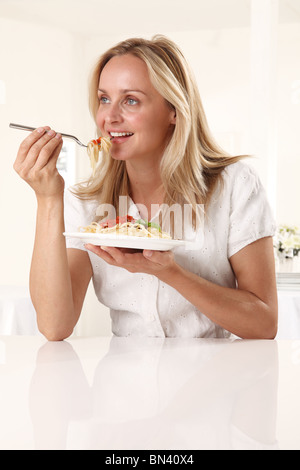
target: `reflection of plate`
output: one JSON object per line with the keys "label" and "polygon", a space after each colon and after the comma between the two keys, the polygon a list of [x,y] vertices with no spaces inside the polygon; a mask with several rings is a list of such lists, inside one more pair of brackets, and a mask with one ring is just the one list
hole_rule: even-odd
{"label": "reflection of plate", "polygon": [[64,236],[68,238],[74,238],[81,239],[83,243],[89,243],[100,246],[109,246],[125,248],[138,249],[145,249],[163,251],[167,251],[179,246],[184,246],[185,244],[184,240],[162,239],[150,238],[129,236],[123,235],[110,235],[94,233],[70,232],[65,232]]}

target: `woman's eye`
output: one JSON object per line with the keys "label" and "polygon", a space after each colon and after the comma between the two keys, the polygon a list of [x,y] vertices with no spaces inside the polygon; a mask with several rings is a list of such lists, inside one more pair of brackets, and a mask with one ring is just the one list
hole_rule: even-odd
{"label": "woman's eye", "polygon": [[138,104],[138,100],[137,100],[133,98],[127,98],[127,104],[133,106],[131,105],[135,105]]}
{"label": "woman's eye", "polygon": [[109,102],[109,99],[108,98],[104,96],[100,96],[99,98],[99,102],[105,104]]}

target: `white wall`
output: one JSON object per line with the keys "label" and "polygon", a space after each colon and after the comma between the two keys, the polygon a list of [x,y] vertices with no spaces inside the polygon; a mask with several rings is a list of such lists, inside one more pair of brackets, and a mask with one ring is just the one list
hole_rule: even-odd
{"label": "white wall", "polygon": [[[87,80],[92,64],[103,51],[126,36],[113,35],[86,37],[75,36],[63,30],[0,18],[0,80],[5,80],[7,91],[6,104],[0,106],[0,129],[1,145],[0,168],[0,201],[2,228],[1,233],[0,255],[1,259],[0,284],[27,285],[34,235],[36,203],[33,192],[14,172],[12,167],[19,143],[27,134],[7,128],[10,121],[32,125],[49,124],[57,130],[74,134],[88,142],[95,130],[87,108]],[[233,154],[252,152],[251,132],[250,28],[242,28],[177,32],[160,31],[178,43],[189,60],[196,75],[210,126],[220,143]],[[278,63],[278,98],[278,156],[277,221],[300,225],[300,212],[297,205],[300,200],[299,178],[300,172],[299,144],[300,92],[291,88],[300,78],[300,37],[299,24],[279,26]],[[90,287],[87,297],[82,318],[76,332],[83,335],[106,334],[110,333],[110,321],[107,309],[99,305]],[[89,164],[83,149],[77,149],[77,180],[85,178],[89,171]],[[267,181],[267,168],[259,163],[263,155],[252,162],[258,169],[263,182]],[[134,30],[132,35],[143,34]]]}
{"label": "white wall", "polygon": [[[235,154],[253,154],[254,158],[249,161],[258,171],[263,182],[267,188],[269,174],[273,171],[273,165],[277,166],[276,177],[276,197],[271,201],[277,222],[300,226],[300,210],[298,206],[300,199],[300,134],[299,130],[300,114],[300,22],[287,24],[279,23],[274,46],[276,54],[274,70],[274,103],[276,128],[274,133],[275,147],[274,158],[271,154],[271,162],[267,162],[267,155],[254,153],[256,149],[265,147],[254,141],[255,136],[252,132],[253,125],[252,106],[253,94],[251,82],[251,31],[249,27],[228,29],[173,32],[161,31],[179,44],[193,68],[199,87],[210,127],[219,142],[227,150]],[[121,35],[100,36],[87,39],[85,48],[86,68],[88,69],[102,52],[127,36]]]}
{"label": "white wall", "polygon": [[24,123],[32,126],[49,124],[58,128],[72,129],[72,117],[73,103],[71,94],[70,83],[72,76],[72,39],[67,33],[24,23],[7,20],[0,18],[0,42],[1,46],[0,77],[6,84],[6,104],[0,105],[0,132],[1,136],[0,179],[1,236],[0,253],[1,261],[0,284],[23,284],[27,282],[28,272],[31,255],[34,234],[35,216],[35,198],[32,191],[15,173],[12,168],[19,144],[25,138],[26,133],[8,128],[9,122]]}
{"label": "white wall", "polygon": [[[95,127],[87,128],[90,123],[87,105],[87,77],[82,66],[84,41],[62,30],[29,23],[9,20],[0,18],[0,79],[6,83],[6,103],[0,106],[0,134],[1,138],[0,177],[1,240],[0,247],[1,268],[0,273],[0,285],[27,285],[35,230],[36,201],[33,191],[13,170],[13,165],[19,144],[26,136],[26,132],[9,129],[10,121],[31,126],[49,125],[57,130],[76,135],[83,140],[88,141]],[[94,309],[99,310],[99,303],[95,301],[92,289],[89,289],[83,314],[83,320],[77,330],[83,334],[93,334],[93,323],[89,319]],[[77,148],[77,169],[78,179],[87,176],[89,168],[88,159],[84,149]],[[104,309],[105,322],[99,329],[104,335],[110,331],[110,323],[107,309]]]}
{"label": "white wall", "polygon": [[277,219],[280,223],[297,224],[300,228],[300,22],[297,24],[281,25],[279,29],[278,46],[278,80],[277,84],[278,102],[278,168],[277,191]]}

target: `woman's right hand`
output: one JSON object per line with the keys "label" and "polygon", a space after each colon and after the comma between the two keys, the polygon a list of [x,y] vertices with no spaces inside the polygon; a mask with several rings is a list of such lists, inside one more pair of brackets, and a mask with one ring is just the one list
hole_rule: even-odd
{"label": "woman's right hand", "polygon": [[14,164],[14,168],[21,178],[27,182],[34,190],[38,199],[51,198],[62,195],[64,189],[64,181],[62,177],[59,173],[56,167],[57,162],[63,143],[61,135],[52,130],[47,126],[34,130],[21,144]]}

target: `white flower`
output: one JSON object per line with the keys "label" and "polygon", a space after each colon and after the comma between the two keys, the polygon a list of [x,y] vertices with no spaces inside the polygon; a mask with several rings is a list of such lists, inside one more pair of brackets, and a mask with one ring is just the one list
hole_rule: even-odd
{"label": "white flower", "polygon": [[274,247],[277,251],[277,253],[283,253],[286,255],[290,256],[294,254],[298,254],[298,251],[300,251],[300,231],[297,226],[279,225],[276,233],[274,237]]}
{"label": "white flower", "polygon": [[283,249],[288,250],[292,248],[294,248],[294,242],[292,237],[290,238],[288,238],[282,241],[282,247]]}

